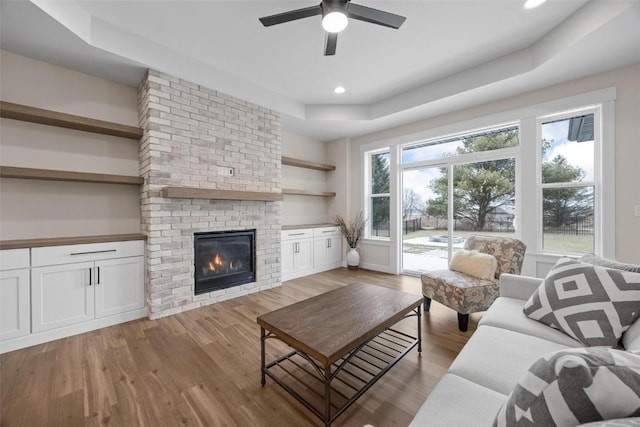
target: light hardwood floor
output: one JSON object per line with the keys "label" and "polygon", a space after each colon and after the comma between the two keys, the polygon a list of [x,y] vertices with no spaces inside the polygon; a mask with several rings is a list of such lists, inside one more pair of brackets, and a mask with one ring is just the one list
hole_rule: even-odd
{"label": "light hardwood floor", "polygon": [[[260,386],[260,351],[258,315],[344,285],[360,281],[383,285],[417,294],[421,293],[420,280],[414,277],[388,275],[364,270],[352,271],[342,268],[286,282],[280,287],[153,321],[143,319],[4,354],[0,358],[0,426],[71,426],[94,425],[135,426],[323,426],[318,419],[268,378],[265,388]],[[458,332],[456,313],[434,302],[429,313],[423,316],[423,352],[412,351],[369,390],[332,425],[337,426],[362,426],[369,423],[379,427],[408,425],[426,397],[442,376],[475,329],[480,316],[476,314],[470,316],[469,333]],[[407,330],[416,329],[415,320],[407,320]],[[275,355],[278,348],[268,348],[267,359]]]}

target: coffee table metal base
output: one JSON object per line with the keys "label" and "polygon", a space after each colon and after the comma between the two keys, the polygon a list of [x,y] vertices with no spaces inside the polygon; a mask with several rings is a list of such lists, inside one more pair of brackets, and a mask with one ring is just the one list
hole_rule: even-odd
{"label": "coffee table metal base", "polygon": [[421,352],[421,312],[419,306],[399,321],[416,316],[418,324],[418,337],[414,337],[391,327],[361,346],[351,351],[332,365],[325,366],[302,351],[294,350],[267,364],[265,360],[265,340],[279,337],[261,327],[261,383],[264,387],[267,375],[294,397],[328,426],[409,352],[415,347]]}

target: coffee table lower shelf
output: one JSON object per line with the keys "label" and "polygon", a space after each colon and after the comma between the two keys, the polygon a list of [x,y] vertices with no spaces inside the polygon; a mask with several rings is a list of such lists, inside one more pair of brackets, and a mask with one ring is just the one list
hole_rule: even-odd
{"label": "coffee table lower shelf", "polygon": [[[265,385],[265,375],[272,379],[323,421],[328,426],[390,369],[415,347],[421,352],[421,339],[392,328],[386,330],[366,343],[352,351],[327,368],[303,352],[295,350],[265,365],[264,360],[264,341],[271,338],[279,338],[261,327],[261,339],[263,356],[262,385]],[[419,307],[406,317],[420,316]]]}

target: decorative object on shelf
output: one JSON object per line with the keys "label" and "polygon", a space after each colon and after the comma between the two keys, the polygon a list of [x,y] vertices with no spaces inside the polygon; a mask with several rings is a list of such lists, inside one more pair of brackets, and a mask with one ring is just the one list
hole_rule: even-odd
{"label": "decorative object on shelf", "polygon": [[366,220],[360,211],[348,224],[340,215],[336,215],[336,222],[347,242],[350,249],[347,254],[347,265],[349,269],[358,269],[360,258],[357,248],[359,242],[362,237]]}

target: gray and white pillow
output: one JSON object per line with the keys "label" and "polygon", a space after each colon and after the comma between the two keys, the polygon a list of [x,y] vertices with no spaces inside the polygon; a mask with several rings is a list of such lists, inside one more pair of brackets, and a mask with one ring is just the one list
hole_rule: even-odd
{"label": "gray and white pillow", "polygon": [[581,262],[603,267],[616,269],[631,272],[640,273],[640,265],[626,263],[622,263],[618,261],[602,257],[593,253],[589,253],[591,254],[586,254],[577,260]]}
{"label": "gray and white pillow", "polygon": [[549,354],[537,360],[520,380],[499,411],[494,422],[494,427],[531,426],[548,426],[571,427],[590,422],[619,418],[640,416],[640,355],[629,352],[602,347],[592,347],[563,350]]}
{"label": "gray and white pillow", "polygon": [[640,318],[640,274],[581,263],[568,258],[561,258],[552,269],[543,282],[526,303],[523,309],[525,315],[546,324],[563,332],[587,346],[616,346],[622,335],[636,319]]}

